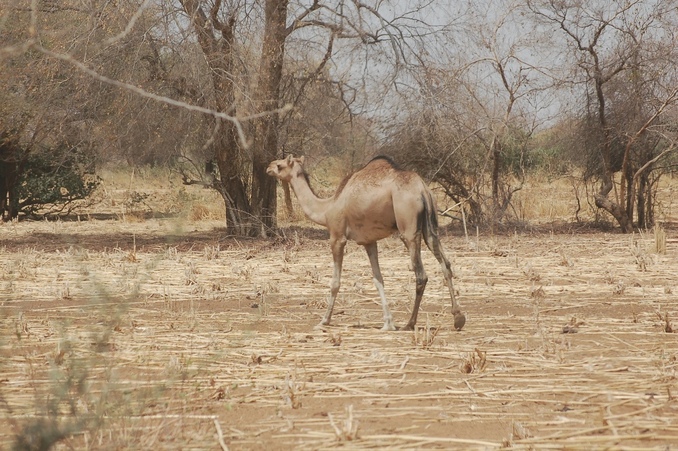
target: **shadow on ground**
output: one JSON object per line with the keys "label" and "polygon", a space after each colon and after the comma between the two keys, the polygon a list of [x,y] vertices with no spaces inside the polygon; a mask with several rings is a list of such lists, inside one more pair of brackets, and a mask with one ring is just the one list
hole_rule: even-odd
{"label": "shadow on ground", "polygon": [[97,231],[93,233],[57,233],[35,232],[19,237],[6,237],[0,232],[0,246],[11,252],[23,249],[32,249],[45,252],[55,252],[73,247],[95,251],[112,250],[151,252],[174,246],[178,251],[201,250],[208,246],[219,246],[224,249],[245,244],[249,247],[267,246],[290,243],[325,242],[329,237],[325,230],[309,227],[291,226],[279,229],[276,235],[269,239],[243,237],[230,235],[224,227],[219,227],[206,231],[195,231],[178,234],[173,233],[163,234],[153,231],[146,233],[140,233],[117,232],[109,233]]}

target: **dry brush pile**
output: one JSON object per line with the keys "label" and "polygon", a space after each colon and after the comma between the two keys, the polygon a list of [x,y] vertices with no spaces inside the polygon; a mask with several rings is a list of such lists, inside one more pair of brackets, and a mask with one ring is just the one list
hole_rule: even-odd
{"label": "dry brush pile", "polygon": [[[430,252],[423,254],[429,282],[416,332],[381,332],[381,308],[364,249],[350,244],[345,258],[343,284],[331,327],[315,329],[324,311],[332,265],[326,242],[307,230],[289,231],[286,241],[247,241],[225,238],[209,223],[182,225],[160,221],[136,223],[111,222],[17,223],[0,225],[0,448],[58,442],[58,448],[183,449],[230,449],[423,448],[520,449],[663,448],[678,441],[676,372],[678,356],[676,297],[678,266],[675,244],[670,238],[664,254],[654,252],[653,236],[539,234],[465,238],[448,236],[443,241],[453,262],[456,286],[468,320],[463,332],[454,332],[440,272]],[[381,245],[381,263],[397,326],[406,323],[413,298],[414,280],[403,245],[394,238]]]}

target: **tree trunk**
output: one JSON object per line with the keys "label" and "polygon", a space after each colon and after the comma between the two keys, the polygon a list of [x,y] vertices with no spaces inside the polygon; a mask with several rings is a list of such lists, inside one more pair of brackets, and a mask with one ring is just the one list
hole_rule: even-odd
{"label": "tree trunk", "polygon": [[632,223],[633,222],[635,202],[635,199],[638,193],[634,190],[638,187],[634,187],[633,172],[629,165],[622,174],[622,183],[626,183],[626,189],[622,191],[626,196],[626,199],[622,199],[619,201],[624,202],[625,200],[625,213]]}
{"label": "tree trunk", "polygon": [[[624,206],[625,204],[623,200],[618,203],[610,199],[609,195],[614,186],[614,173],[610,170],[611,164],[609,159],[611,153],[608,144],[604,144],[606,148],[603,152],[604,170],[602,177],[601,188],[594,196],[595,205],[611,214],[618,223],[623,233],[631,233],[633,229],[632,217],[630,221]],[[621,183],[624,187],[625,181],[622,176]],[[622,193],[622,199],[626,196]],[[621,189],[625,192],[627,190]]]}
{"label": "tree trunk", "polygon": [[492,217],[491,219],[493,223],[499,222],[501,219],[501,207],[499,187],[499,180],[501,165],[501,147],[496,136],[495,136],[491,143],[491,149],[492,167],[491,182],[492,206]]}
{"label": "tree trunk", "polygon": [[219,180],[214,181],[213,186],[221,195],[224,201],[226,210],[226,217],[227,233],[238,235],[249,235],[250,217],[250,205],[248,199],[246,186],[241,177],[242,167],[239,156],[238,139],[231,123],[223,123],[226,129],[215,143],[214,153],[219,171]]}
{"label": "tree trunk", "polygon": [[[180,0],[185,11],[190,17],[200,45],[210,69],[215,96],[215,109],[220,112],[228,111],[230,115],[235,116],[235,88],[233,80],[233,52],[235,23],[235,13],[231,14],[227,22],[222,22],[218,17],[218,10],[211,10],[209,19],[198,0]],[[213,181],[213,186],[222,196],[226,209],[226,221],[228,233],[243,235],[251,235],[252,221],[251,204],[248,199],[244,160],[235,127],[232,122],[216,118],[218,125],[218,135],[213,144],[214,156],[219,172],[219,179]]]}
{"label": "tree trunk", "polygon": [[639,228],[649,229],[655,225],[654,220],[654,206],[656,203],[656,184],[659,177],[652,179],[651,180],[652,168],[650,165],[647,171],[643,171],[638,177],[637,184],[636,206],[638,214],[638,220],[637,224]]}
{"label": "tree trunk", "polygon": [[645,173],[639,177],[636,199],[637,215],[637,224],[639,228],[648,228],[648,224],[646,222],[646,199],[647,179]]}
{"label": "tree trunk", "polygon": [[646,178],[646,193],[645,197],[646,201],[645,203],[646,207],[645,217],[644,219],[646,228],[654,227],[655,223],[655,212],[654,207],[656,204],[657,185],[658,177],[651,181],[648,174]]}
{"label": "tree trunk", "polygon": [[493,161],[492,176],[491,182],[492,186],[492,197],[495,209],[497,209],[500,203],[499,200],[499,178],[501,158],[500,152],[499,145],[496,144],[496,141],[493,141],[492,157]]}
{"label": "tree trunk", "polygon": [[596,206],[609,212],[619,224],[623,233],[631,233],[633,230],[633,225],[632,220],[629,220],[625,210],[618,204],[610,200],[606,193],[600,192],[594,196]]}
{"label": "tree trunk", "polygon": [[605,116],[605,103],[602,91],[602,84],[596,79],[599,107],[599,122],[604,137],[601,151],[603,162],[603,169],[601,185],[599,192],[594,195],[595,205],[611,214],[618,223],[623,233],[631,233],[633,230],[633,217],[632,212],[629,218],[629,211],[626,207],[626,201],[631,194],[627,189],[628,159],[629,145],[626,146],[622,168],[619,197],[616,201],[609,196],[614,187],[614,173],[612,158],[613,153],[611,143],[612,141]]}
{"label": "tree trunk", "polygon": [[[276,180],[266,174],[266,168],[270,162],[278,157],[278,130],[279,120],[277,112],[265,115],[256,121],[256,132],[254,137],[252,173],[252,211],[255,217],[261,220],[261,229],[259,233],[265,236],[268,231],[277,228],[276,213],[277,208],[276,185]],[[282,74],[285,40],[287,35],[286,26],[288,0],[266,0],[265,7],[265,29],[259,73],[259,81],[255,95],[255,101],[260,113],[273,111],[279,109],[280,87],[282,80]]]}

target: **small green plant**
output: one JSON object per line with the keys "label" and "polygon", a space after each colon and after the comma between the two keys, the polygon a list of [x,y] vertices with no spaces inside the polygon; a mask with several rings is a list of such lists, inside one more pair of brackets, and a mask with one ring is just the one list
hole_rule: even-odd
{"label": "small green plant", "polygon": [[29,360],[32,378],[39,379],[46,376],[50,382],[46,391],[36,390],[35,394],[36,398],[37,415],[22,422],[16,421],[17,432],[14,438],[13,450],[48,450],[60,442],[84,431],[94,430],[103,424],[102,412],[98,412],[94,406],[98,405],[105,394],[95,394],[92,390],[90,369],[96,366],[95,360],[99,360],[102,356],[98,352],[90,358],[84,359],[77,357],[74,351],[78,346],[65,337],[58,345],[54,357],[49,360],[49,367],[43,376],[44,370],[32,360]]}

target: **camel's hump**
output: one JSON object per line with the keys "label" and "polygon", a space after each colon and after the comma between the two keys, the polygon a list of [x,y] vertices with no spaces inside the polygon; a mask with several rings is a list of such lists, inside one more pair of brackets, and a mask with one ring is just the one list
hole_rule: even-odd
{"label": "camel's hump", "polygon": [[359,170],[349,175],[342,180],[335,192],[334,197],[338,197],[345,189],[349,185],[354,189],[363,185],[372,186],[384,183],[388,180],[392,181],[399,180],[400,182],[408,183],[413,180],[419,178],[416,173],[402,169],[390,156],[380,155],[371,160]]}
{"label": "camel's hump", "polygon": [[378,155],[370,160],[365,166],[367,166],[373,164],[384,164],[398,170],[402,170],[402,169],[395,161],[392,157],[385,155]]}

